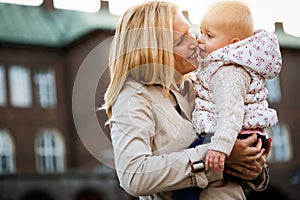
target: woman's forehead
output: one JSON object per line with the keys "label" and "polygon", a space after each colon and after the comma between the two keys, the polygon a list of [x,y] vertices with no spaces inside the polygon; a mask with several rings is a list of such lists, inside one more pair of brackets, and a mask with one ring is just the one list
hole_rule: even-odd
{"label": "woman's forehead", "polygon": [[174,14],[173,19],[173,31],[184,33],[188,33],[189,29],[190,29],[190,25],[189,23],[184,16],[181,11],[178,11]]}

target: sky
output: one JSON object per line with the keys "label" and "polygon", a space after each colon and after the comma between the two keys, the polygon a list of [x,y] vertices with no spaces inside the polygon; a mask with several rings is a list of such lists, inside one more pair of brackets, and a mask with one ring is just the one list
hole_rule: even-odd
{"label": "sky", "polygon": [[[294,35],[300,37],[300,28],[299,23],[300,15],[300,11],[299,6],[295,5],[297,1],[293,0],[249,0],[245,1],[249,6],[252,12],[256,29],[266,29],[270,31],[274,31],[274,22],[283,22],[284,30],[289,34]],[[179,5],[181,9],[189,11],[189,17],[191,22],[199,25],[202,13],[205,11],[206,7],[215,0],[168,0]],[[111,13],[121,13],[125,11],[128,7],[128,6],[138,2],[143,2],[146,0],[110,0]],[[127,2],[125,4],[121,2]]]}
{"label": "sky", "polygon": [[[299,23],[296,19],[300,19],[300,10],[296,3],[298,1],[292,0],[244,0],[249,6],[252,12],[254,20],[255,25],[255,29],[266,29],[270,31],[274,31],[274,22],[283,22],[283,26],[286,33],[296,36],[300,37],[300,28]],[[202,14],[208,5],[216,0],[164,0],[169,1],[179,5],[181,9],[189,11],[189,17],[192,23],[199,25]],[[97,12],[100,7],[100,0],[54,0],[54,6],[61,9],[84,10],[88,12]],[[121,15],[131,6],[138,3],[147,1],[149,0],[109,0],[110,11],[116,15]],[[6,2],[30,5],[34,5],[39,6],[44,0],[0,0],[0,2]]]}

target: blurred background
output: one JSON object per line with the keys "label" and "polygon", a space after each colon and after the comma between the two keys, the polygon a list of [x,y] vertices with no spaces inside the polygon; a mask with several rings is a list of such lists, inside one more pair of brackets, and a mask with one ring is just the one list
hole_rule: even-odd
{"label": "blurred background", "polygon": [[[120,16],[130,5],[143,1],[91,0],[80,1],[68,0],[36,0],[10,1],[0,1],[0,200],[126,200],[135,198],[126,194],[120,187],[114,170],[111,166],[112,154],[110,148],[100,148],[107,145],[107,140],[98,140],[86,133],[90,140],[89,148],[83,142],[74,123],[72,103],[73,88],[78,71],[89,54],[100,44],[104,47],[105,51],[99,52],[99,60],[106,60],[109,47],[109,43],[103,43],[114,34],[115,28]],[[300,32],[296,29],[300,26],[294,22],[299,14],[292,3],[275,0],[276,1],[250,1],[257,28],[265,28],[275,33],[279,40],[283,61],[283,67],[279,77],[267,82],[267,86],[270,92],[268,99],[270,106],[278,110],[279,122],[270,132],[273,142],[273,147],[267,162],[270,168],[271,180],[270,185],[266,191],[251,193],[248,199],[259,199],[300,200],[300,144],[300,90]],[[212,1],[193,1],[172,1],[182,6],[185,15],[192,24],[192,30],[197,34],[200,20],[200,16],[196,15]],[[103,104],[103,96],[109,80],[108,74],[104,72],[98,84],[93,109]],[[108,127],[104,126],[106,118],[104,112],[100,111],[97,115],[97,119],[105,134],[109,134]],[[90,148],[102,150],[98,153],[108,161],[104,163],[91,154]],[[91,86],[87,85],[80,89],[87,90]],[[83,117],[82,121],[88,123],[88,118]],[[285,7],[278,3],[285,3]],[[200,9],[195,11],[192,7]]]}

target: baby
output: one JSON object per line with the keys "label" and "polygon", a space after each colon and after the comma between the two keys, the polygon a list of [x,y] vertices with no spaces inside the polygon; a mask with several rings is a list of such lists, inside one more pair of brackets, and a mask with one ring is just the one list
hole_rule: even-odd
{"label": "baby", "polygon": [[[266,79],[271,79],[277,76],[282,68],[281,55],[278,42],[275,35],[264,30],[254,32],[253,25],[253,21],[250,9],[246,4],[239,1],[217,1],[208,8],[201,21],[200,28],[200,35],[198,39],[200,49],[201,65],[197,71],[194,87],[196,92],[195,107],[193,114],[193,122],[196,132],[207,140],[211,135],[211,141],[205,162],[205,166],[206,170],[211,169],[220,174],[224,169],[226,157],[230,154],[237,137],[243,137],[253,133],[258,134],[258,137],[266,138],[265,128],[274,126],[278,122],[276,110],[268,108],[267,98],[268,92],[265,86]],[[231,180],[227,181],[224,179],[222,183],[209,184],[207,188],[203,189],[200,194],[200,199],[246,199],[241,185]],[[195,188],[195,192],[186,193],[186,199],[195,199],[195,195],[199,197],[199,188]],[[219,190],[224,190],[229,196],[218,196]],[[249,169],[245,175],[249,173],[251,169]]]}
{"label": "baby", "polygon": [[219,1],[212,5],[208,10],[202,19],[200,28],[201,34],[198,39],[200,48],[200,54],[203,59],[201,66],[197,72],[197,78],[195,82],[195,89],[197,97],[195,101],[196,106],[193,115],[193,121],[196,131],[200,134],[208,134],[213,133],[214,135],[211,139],[211,145],[205,161],[206,169],[210,168],[216,171],[224,170],[225,159],[230,153],[239,132],[242,134],[254,132],[259,134],[259,136],[266,136],[264,129],[275,125],[278,122],[276,110],[268,108],[267,99],[268,92],[265,86],[265,80],[273,78],[278,75],[281,69],[281,56],[277,39],[275,35],[263,30],[254,33],[253,28],[253,22],[250,10],[246,4],[238,1]]}

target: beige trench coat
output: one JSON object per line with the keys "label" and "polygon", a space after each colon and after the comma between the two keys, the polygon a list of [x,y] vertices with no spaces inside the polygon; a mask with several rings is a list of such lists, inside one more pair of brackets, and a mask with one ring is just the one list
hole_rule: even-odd
{"label": "beige trench coat", "polygon": [[[201,145],[194,148],[188,148],[197,136],[190,121],[194,100],[188,101],[178,92],[172,91],[182,112],[181,115],[174,109],[173,103],[169,98],[165,98],[161,87],[157,86],[146,86],[131,79],[128,79],[112,108],[112,117],[109,121],[114,152],[116,171],[122,188],[130,194],[134,196],[140,196],[140,199],[153,199],[157,200],[172,199],[170,191],[187,187],[196,186],[204,188],[211,182],[221,179],[222,176],[207,172],[192,173],[190,163],[204,159],[208,145]],[[264,176],[262,183],[257,187],[253,185],[254,189],[259,189],[266,186],[269,177]]]}

